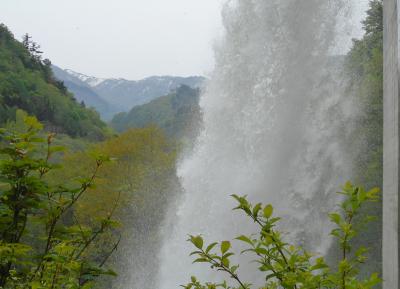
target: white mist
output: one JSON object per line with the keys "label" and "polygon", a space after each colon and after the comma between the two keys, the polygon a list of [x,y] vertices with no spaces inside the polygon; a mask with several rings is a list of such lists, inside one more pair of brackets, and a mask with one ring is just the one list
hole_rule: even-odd
{"label": "white mist", "polygon": [[[201,100],[204,128],[191,155],[184,156],[178,171],[185,193],[170,210],[163,232],[165,240],[160,259],[158,289],[174,289],[187,282],[192,274],[205,281],[215,280],[215,274],[204,265],[192,265],[189,255],[192,248],[186,241],[188,234],[203,234],[208,242],[231,239],[241,234],[257,231],[250,220],[231,210],[235,205],[229,194],[247,194],[252,201],[274,204],[277,214],[285,218],[281,227],[293,241],[307,244],[322,255],[330,245],[328,236],[330,229],[327,213],[333,209],[338,199],[335,192],[343,182],[351,178],[351,156],[342,142],[352,133],[351,123],[356,116],[355,106],[351,102],[351,98],[344,93],[343,57],[333,55],[348,48],[351,36],[342,33],[359,20],[342,23],[352,15],[352,2],[311,0],[238,0],[228,1],[223,10],[225,33],[223,41],[215,50],[216,68]],[[253,272],[253,267],[244,259],[239,271],[245,281],[253,283],[258,282]]]}

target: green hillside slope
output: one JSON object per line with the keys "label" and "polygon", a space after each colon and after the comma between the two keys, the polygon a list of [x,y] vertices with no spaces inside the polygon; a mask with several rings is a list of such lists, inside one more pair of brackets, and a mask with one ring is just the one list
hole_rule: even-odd
{"label": "green hillside slope", "polygon": [[74,137],[87,137],[93,139],[102,139],[106,128],[106,124],[100,120],[97,112],[87,108],[76,101],[72,94],[68,92],[63,83],[54,79],[51,69],[51,64],[49,60],[42,60],[40,51],[38,46],[27,37],[24,39],[23,43],[17,41],[5,25],[0,24],[0,124],[14,119],[16,109],[22,109],[32,115],[35,115],[40,121],[44,123],[47,129],[55,132],[64,133]]}
{"label": "green hillside slope", "polygon": [[184,85],[167,95],[156,99],[144,105],[134,107],[130,112],[117,114],[113,119],[111,123],[112,127],[119,131],[123,131],[129,128],[141,128],[153,124],[157,125],[165,131],[169,136],[178,138],[179,139],[184,138],[193,139],[196,133],[196,127],[199,126],[194,124],[200,120],[199,95],[199,89],[194,89]]}

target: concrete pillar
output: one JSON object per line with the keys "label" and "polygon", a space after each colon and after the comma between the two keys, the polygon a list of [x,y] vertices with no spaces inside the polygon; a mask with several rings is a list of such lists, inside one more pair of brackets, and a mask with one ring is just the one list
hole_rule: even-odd
{"label": "concrete pillar", "polygon": [[399,14],[398,9],[400,0],[384,0],[384,130],[383,183],[383,275],[384,282],[383,289],[399,289],[399,283],[399,198],[398,196],[399,190],[399,118],[399,31],[398,27],[399,21]]}

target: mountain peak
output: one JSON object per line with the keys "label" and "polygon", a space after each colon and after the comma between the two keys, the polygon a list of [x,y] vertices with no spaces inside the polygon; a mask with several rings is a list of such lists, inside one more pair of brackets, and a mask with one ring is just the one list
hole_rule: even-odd
{"label": "mountain peak", "polygon": [[105,81],[107,79],[102,78],[98,78],[93,76],[89,76],[81,73],[76,72],[70,69],[65,69],[64,71],[68,73],[70,75],[77,78],[91,87],[95,87]]}

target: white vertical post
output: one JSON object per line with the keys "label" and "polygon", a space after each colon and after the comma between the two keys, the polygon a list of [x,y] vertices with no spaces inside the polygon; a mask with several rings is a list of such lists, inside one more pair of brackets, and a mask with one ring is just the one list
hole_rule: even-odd
{"label": "white vertical post", "polygon": [[383,277],[384,281],[383,286],[384,289],[399,289],[399,203],[399,199],[398,195],[399,191],[399,132],[399,31],[398,27],[399,21],[398,5],[400,0],[384,0],[384,105],[384,138],[383,175],[383,248],[382,252],[383,256]]}

